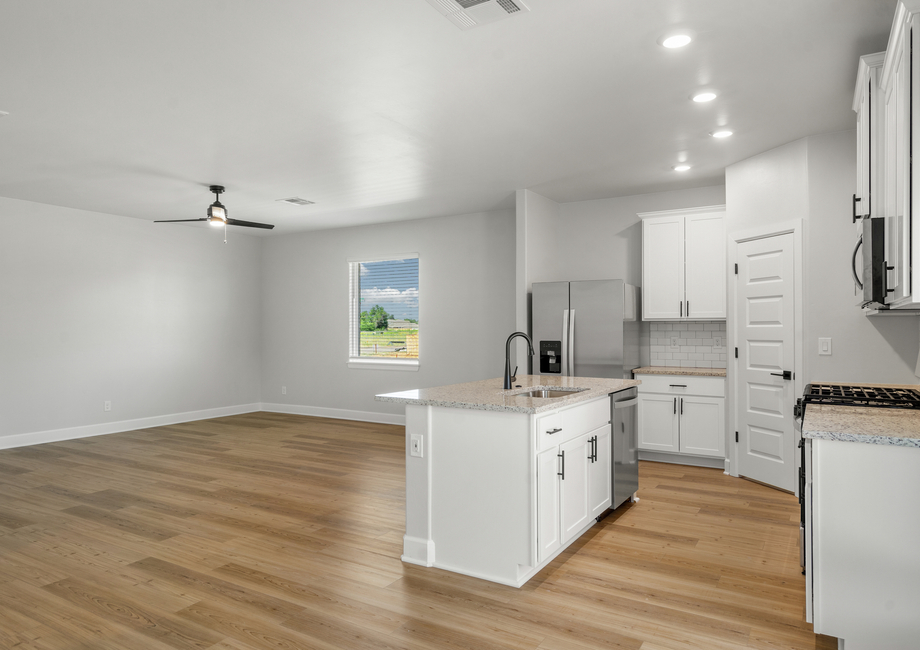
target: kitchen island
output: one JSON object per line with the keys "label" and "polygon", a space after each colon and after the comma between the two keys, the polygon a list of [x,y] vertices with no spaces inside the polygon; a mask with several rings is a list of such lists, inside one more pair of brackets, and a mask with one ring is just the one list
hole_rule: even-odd
{"label": "kitchen island", "polygon": [[[501,379],[376,395],[376,400],[406,404],[406,528],[402,561],[429,567],[435,567],[519,587],[595,523],[595,518],[611,505],[610,437],[611,405],[609,395],[639,385],[636,380],[546,376],[517,376],[513,389],[503,390]],[[558,391],[559,397],[533,397],[530,392],[543,389]]]}
{"label": "kitchen island", "polygon": [[805,411],[802,436],[805,441],[806,619],[814,624],[814,632],[844,638],[846,650],[880,650],[916,647],[920,636],[920,556],[917,546],[920,535],[920,414],[912,409],[875,408],[810,404]]}

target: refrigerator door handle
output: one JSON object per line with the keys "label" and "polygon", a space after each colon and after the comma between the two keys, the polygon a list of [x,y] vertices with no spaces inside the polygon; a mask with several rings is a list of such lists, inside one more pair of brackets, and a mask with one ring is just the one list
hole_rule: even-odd
{"label": "refrigerator door handle", "polygon": [[562,376],[568,376],[569,350],[568,346],[569,332],[569,310],[563,310],[562,335],[562,368],[561,370]]}
{"label": "refrigerator door handle", "polygon": [[574,350],[575,346],[575,310],[570,308],[569,325],[568,348],[567,352],[568,362],[568,376],[575,376]]}

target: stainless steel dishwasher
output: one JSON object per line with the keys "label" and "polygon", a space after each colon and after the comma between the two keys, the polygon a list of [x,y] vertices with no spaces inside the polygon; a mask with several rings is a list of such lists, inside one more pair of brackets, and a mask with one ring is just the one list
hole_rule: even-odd
{"label": "stainless steel dishwasher", "polygon": [[638,392],[636,387],[611,394],[611,407],[612,497],[611,508],[615,509],[635,494],[638,488],[638,425],[637,414]]}

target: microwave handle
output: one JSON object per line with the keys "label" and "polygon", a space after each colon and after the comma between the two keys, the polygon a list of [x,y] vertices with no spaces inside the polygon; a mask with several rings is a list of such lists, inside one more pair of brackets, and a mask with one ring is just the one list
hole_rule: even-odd
{"label": "microwave handle", "polygon": [[858,239],[857,243],[854,249],[852,257],[852,269],[853,277],[858,289],[863,290],[863,283],[859,278],[857,274],[856,265],[856,258],[860,247],[863,243],[863,237],[861,234]]}

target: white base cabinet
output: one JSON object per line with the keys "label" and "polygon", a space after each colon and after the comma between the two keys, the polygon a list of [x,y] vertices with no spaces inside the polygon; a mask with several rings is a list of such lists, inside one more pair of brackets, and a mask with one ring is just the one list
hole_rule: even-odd
{"label": "white base cabinet", "polygon": [[726,449],[725,434],[725,379],[720,377],[707,377],[668,375],[636,375],[643,383],[639,386],[638,405],[639,448],[643,450],[701,456],[724,458]]}
{"label": "white base cabinet", "polygon": [[[611,402],[609,396],[535,415],[407,404],[406,521],[403,561],[430,566],[519,587],[589,528],[611,504],[612,483],[611,434]],[[423,457],[412,457],[410,441],[415,434],[423,436]]]}
{"label": "white base cabinet", "polygon": [[920,491],[920,448],[834,440],[806,439],[806,588],[807,620],[814,624],[814,632],[843,638],[845,650],[900,650],[917,647],[920,636],[920,556],[917,552],[917,541],[920,537],[920,512],[914,498]]}

